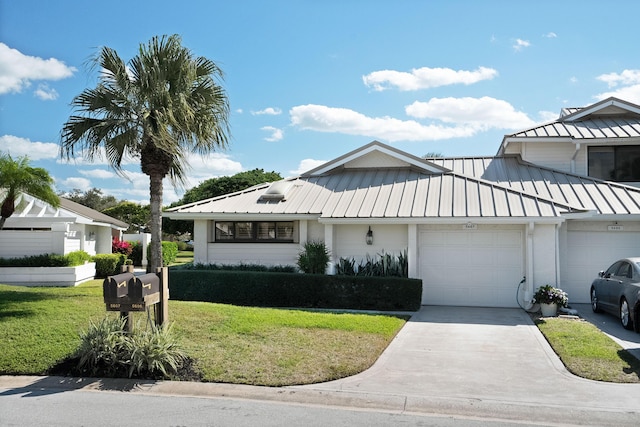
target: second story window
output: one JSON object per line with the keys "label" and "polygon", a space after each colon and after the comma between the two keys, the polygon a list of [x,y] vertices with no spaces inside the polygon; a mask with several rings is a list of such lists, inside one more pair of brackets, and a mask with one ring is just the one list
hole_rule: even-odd
{"label": "second story window", "polygon": [[588,148],[588,176],[605,180],[621,182],[640,182],[640,146],[592,146]]}

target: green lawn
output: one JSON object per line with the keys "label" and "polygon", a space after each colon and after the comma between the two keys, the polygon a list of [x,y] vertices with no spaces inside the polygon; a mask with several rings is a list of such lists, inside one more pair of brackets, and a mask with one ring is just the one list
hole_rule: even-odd
{"label": "green lawn", "polygon": [[536,324],[569,371],[581,377],[601,381],[621,383],[640,383],[640,361],[621,347],[592,324],[586,321],[564,318],[545,318],[536,320]]}
{"label": "green lawn", "polygon": [[[376,359],[403,325],[405,320],[390,316],[358,314],[323,313],[295,310],[266,309],[193,302],[169,301],[170,320],[188,354],[197,361],[198,368],[203,372],[205,381],[276,386],[326,381],[354,374],[368,368]],[[90,320],[98,321],[106,315],[102,297],[102,280],[94,280],[73,288],[34,288],[0,285],[0,374],[43,374],[52,366],[74,352],[79,343],[79,333],[88,327]],[[136,313],[134,321],[145,321],[146,313]]]}

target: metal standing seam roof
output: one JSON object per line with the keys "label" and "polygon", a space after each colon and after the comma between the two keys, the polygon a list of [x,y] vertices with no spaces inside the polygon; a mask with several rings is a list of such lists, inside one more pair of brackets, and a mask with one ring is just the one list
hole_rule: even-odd
{"label": "metal standing seam roof", "polygon": [[381,168],[377,169],[342,169],[326,175],[291,178],[291,186],[282,200],[265,199],[261,197],[269,188],[269,184],[255,186],[243,191],[165,210],[165,215],[175,218],[200,217],[204,214],[220,215],[233,214],[256,215],[313,215],[323,219],[473,218],[523,218],[527,217],[550,218],[558,217],[562,214],[580,211],[569,205],[471,176],[465,176],[455,172],[432,173],[406,168]]}
{"label": "metal standing seam roof", "polygon": [[640,122],[636,119],[619,117],[615,118],[608,118],[600,117],[574,122],[561,122],[557,121],[541,125],[506,136],[506,138],[533,137],[564,137],[579,140],[622,138],[636,138],[640,137]]}
{"label": "metal standing seam roof", "polygon": [[519,156],[492,157],[442,158],[428,159],[432,162],[461,174],[472,176],[533,195],[584,210],[594,210],[601,214],[640,214],[640,189],[622,184],[586,177],[536,165],[523,161]]}
{"label": "metal standing seam roof", "polygon": [[640,106],[616,98],[610,97],[587,107],[575,108],[563,108],[557,120],[504,136],[507,140],[513,138],[538,138],[563,137],[578,140],[615,139],[636,138],[640,137]]}

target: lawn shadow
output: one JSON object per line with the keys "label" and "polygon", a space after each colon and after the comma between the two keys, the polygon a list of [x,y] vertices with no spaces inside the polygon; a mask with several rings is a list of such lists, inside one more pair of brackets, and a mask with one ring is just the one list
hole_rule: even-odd
{"label": "lawn shadow", "polygon": [[640,378],[640,361],[638,357],[627,350],[622,350],[618,351],[619,358],[629,364],[629,367],[623,369],[624,373],[630,375],[635,374],[639,380]]}
{"label": "lawn shadow", "polygon": [[83,389],[87,389],[105,391],[119,391],[126,392],[146,388],[156,383],[152,380],[108,378],[60,377],[56,376],[47,376],[38,379],[29,385],[8,389],[0,393],[0,396],[19,395],[23,397],[37,397]]}

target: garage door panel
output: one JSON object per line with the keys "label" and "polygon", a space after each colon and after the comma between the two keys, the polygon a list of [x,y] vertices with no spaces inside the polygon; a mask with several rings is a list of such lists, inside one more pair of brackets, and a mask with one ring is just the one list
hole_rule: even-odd
{"label": "garage door panel", "polygon": [[617,259],[640,255],[640,232],[630,232],[626,231],[618,232],[572,231],[567,231],[566,267],[562,270],[561,287],[568,293],[570,302],[577,303],[588,303],[590,285],[597,276],[598,272],[605,269]]}
{"label": "garage door panel", "polygon": [[472,231],[421,231],[420,236],[420,269],[423,282],[423,304],[444,305],[489,306],[511,307],[516,306],[515,290],[523,272],[522,261],[522,232],[508,230],[484,231],[474,230]]}

